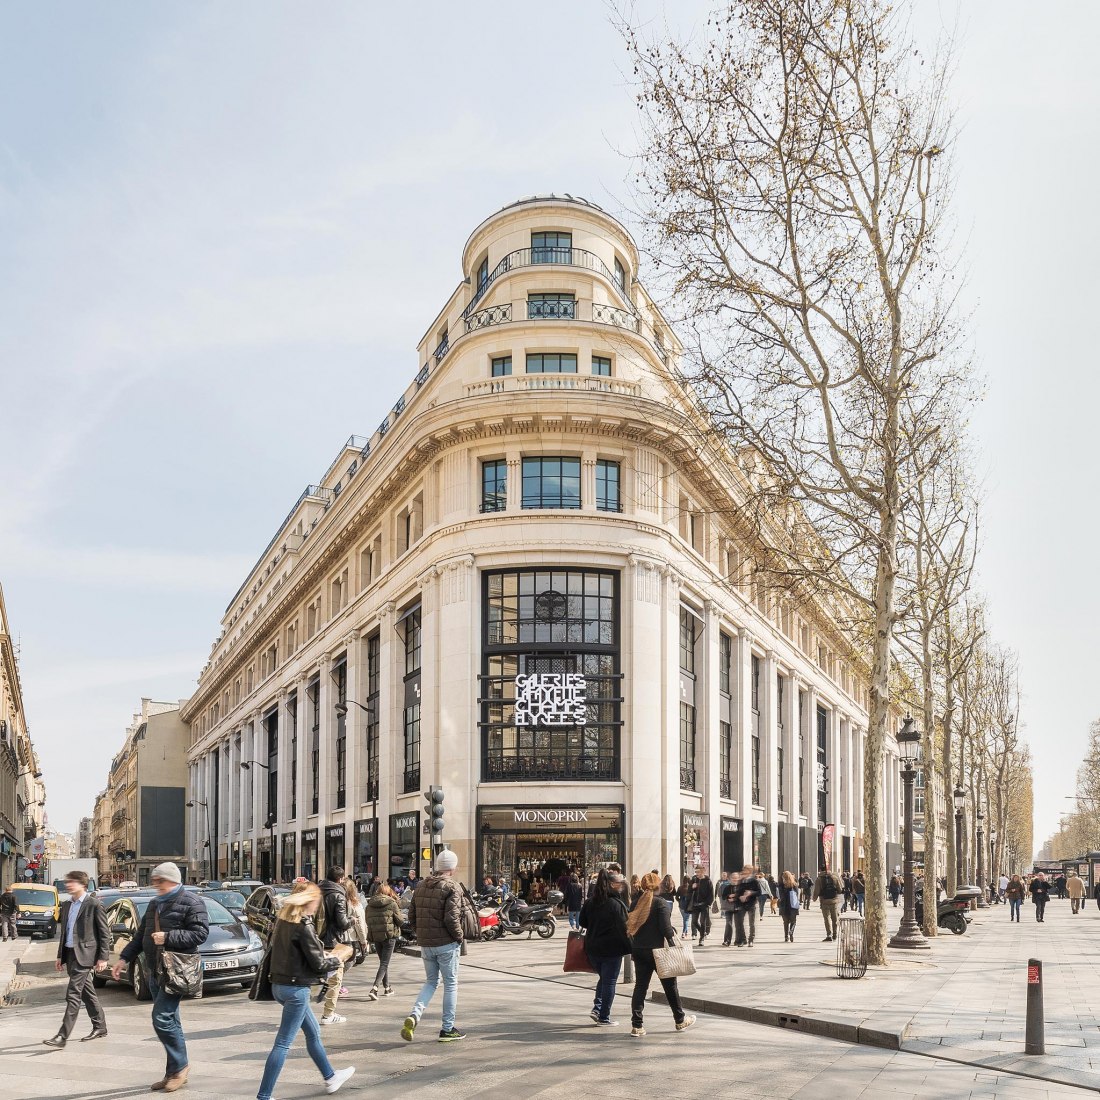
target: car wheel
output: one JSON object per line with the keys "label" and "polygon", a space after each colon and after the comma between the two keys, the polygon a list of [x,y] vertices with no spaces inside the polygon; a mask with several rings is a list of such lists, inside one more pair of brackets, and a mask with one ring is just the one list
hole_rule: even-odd
{"label": "car wheel", "polygon": [[537,927],[537,932],[540,938],[547,939],[554,937],[556,927],[556,922],[548,920],[539,923]]}
{"label": "car wheel", "polygon": [[149,986],[146,965],[144,958],[139,956],[131,966],[131,978],[135,1000],[146,1002],[152,1000],[152,994]]}

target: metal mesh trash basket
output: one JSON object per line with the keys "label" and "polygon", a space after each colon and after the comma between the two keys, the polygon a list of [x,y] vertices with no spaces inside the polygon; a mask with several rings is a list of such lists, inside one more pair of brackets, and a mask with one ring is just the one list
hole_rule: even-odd
{"label": "metal mesh trash basket", "polygon": [[867,968],[867,955],[864,919],[856,914],[843,914],[838,921],[837,950],[837,976],[846,979],[858,979],[865,975]]}

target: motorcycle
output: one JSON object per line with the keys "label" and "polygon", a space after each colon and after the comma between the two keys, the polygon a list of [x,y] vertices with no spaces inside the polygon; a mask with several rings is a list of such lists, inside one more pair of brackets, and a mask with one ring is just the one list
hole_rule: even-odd
{"label": "motorcycle", "polygon": [[[554,936],[558,924],[552,911],[560,899],[560,892],[552,891],[546,902],[528,905],[513,894],[506,898],[497,911],[498,922],[495,929],[495,938],[503,937],[506,932],[515,935],[537,933],[542,939],[548,939]],[[558,894],[558,901],[553,899],[553,894]]]}
{"label": "motorcycle", "polygon": [[[981,889],[975,886],[960,885],[953,897],[945,899],[937,904],[937,925],[957,935],[964,934],[971,919],[967,914],[973,901],[982,895]],[[915,897],[915,916],[918,924],[923,924],[923,890],[917,890]]]}

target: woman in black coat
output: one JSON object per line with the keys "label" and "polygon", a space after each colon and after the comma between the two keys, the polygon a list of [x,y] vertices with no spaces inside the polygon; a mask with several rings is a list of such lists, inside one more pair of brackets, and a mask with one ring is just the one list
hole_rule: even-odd
{"label": "woman in black coat", "polygon": [[326,1091],[333,1094],[354,1074],[354,1066],[336,1072],[330,1063],[320,1036],[319,1025],[310,1005],[310,988],[339,966],[336,957],[326,954],[311,919],[322,902],[321,890],[310,882],[290,895],[282,902],[270,941],[270,982],[274,997],[282,1006],[282,1016],[274,1044],[268,1056],[258,1093],[259,1100],[270,1100],[290,1048],[300,1029],[305,1031],[307,1050],[326,1083]]}
{"label": "woman in black coat", "polygon": [[626,927],[627,912],[619,892],[624,885],[623,876],[601,870],[594,885],[591,896],[584,904],[580,912],[580,923],[585,932],[585,951],[598,979],[591,1016],[597,1024],[608,1026],[614,1023],[610,1016],[623,957],[632,950]]}
{"label": "woman in black coat", "polygon": [[[671,905],[656,895],[662,882],[656,873],[650,872],[640,880],[641,892],[628,917],[627,928],[632,944],[631,952],[635,970],[635,981],[631,1005],[632,1037],[643,1037],[646,1033],[643,1023],[643,1010],[651,980],[656,970],[653,949],[676,945],[676,933],[671,921]],[[659,978],[675,1022],[676,1030],[681,1031],[690,1027],[696,1020],[695,1016],[685,1014],[678,992],[677,978]]]}
{"label": "woman in black coat", "polygon": [[800,892],[797,881],[791,872],[785,871],[781,874],[777,892],[778,908],[783,924],[785,936],[785,942],[794,942],[794,932],[800,907]]}

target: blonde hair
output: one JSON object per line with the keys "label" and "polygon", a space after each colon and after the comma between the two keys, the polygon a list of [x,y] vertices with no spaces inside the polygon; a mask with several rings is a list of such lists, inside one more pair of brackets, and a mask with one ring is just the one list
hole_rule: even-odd
{"label": "blonde hair", "polygon": [[792,872],[788,871],[783,871],[780,880],[783,887],[788,889],[792,889],[797,885],[796,880]]}
{"label": "blonde hair", "polygon": [[651,871],[641,878],[639,883],[642,893],[635,906],[627,916],[627,931],[630,936],[634,936],[646,922],[650,914],[655,893],[660,887],[661,880],[658,874]]}
{"label": "blonde hair", "polygon": [[360,895],[353,880],[349,879],[346,885],[346,891],[349,904],[354,905],[360,904]]}
{"label": "blonde hair", "polygon": [[278,911],[277,920],[292,923],[301,923],[305,914],[305,909],[315,902],[319,903],[321,899],[321,891],[316,884],[310,882],[299,885],[290,895],[285,897]]}

